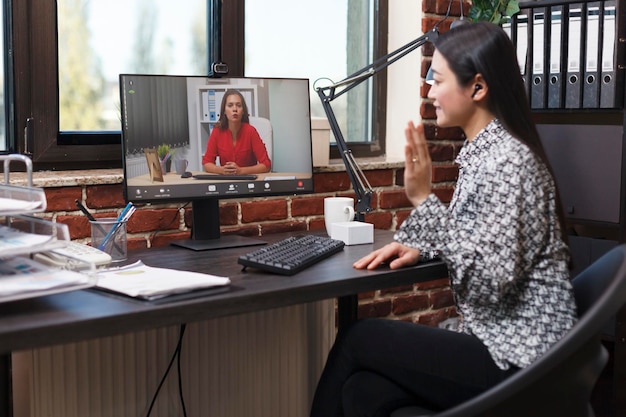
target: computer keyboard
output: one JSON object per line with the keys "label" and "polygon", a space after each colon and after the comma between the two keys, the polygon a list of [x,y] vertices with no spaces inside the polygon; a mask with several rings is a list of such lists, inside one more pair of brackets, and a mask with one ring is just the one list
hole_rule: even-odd
{"label": "computer keyboard", "polygon": [[239,257],[238,263],[245,267],[253,267],[284,275],[293,275],[326,258],[344,249],[344,242],[327,237],[311,235],[300,235],[287,238],[283,240],[269,245],[248,253]]}
{"label": "computer keyboard", "polygon": [[209,174],[197,174],[192,177],[199,180],[218,180],[222,181],[235,180],[255,180],[258,176],[255,174],[247,174],[231,175]]}

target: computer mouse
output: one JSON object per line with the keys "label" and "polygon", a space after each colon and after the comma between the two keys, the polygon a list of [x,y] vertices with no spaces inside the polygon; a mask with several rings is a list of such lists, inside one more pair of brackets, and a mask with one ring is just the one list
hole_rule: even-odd
{"label": "computer mouse", "polygon": [[181,176],[181,178],[188,178],[192,177],[192,173],[190,172],[184,172]]}

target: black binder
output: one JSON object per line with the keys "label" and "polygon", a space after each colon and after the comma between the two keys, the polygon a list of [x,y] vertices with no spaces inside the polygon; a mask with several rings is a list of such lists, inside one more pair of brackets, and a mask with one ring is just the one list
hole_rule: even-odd
{"label": "black binder", "polygon": [[532,9],[532,46],[531,97],[531,108],[538,109],[542,109],[546,107],[545,102],[545,93],[546,89],[545,80],[546,76],[545,47],[545,34],[546,8],[542,7]]}
{"label": "black binder", "polygon": [[565,84],[565,107],[572,109],[581,108],[582,91],[581,74],[582,46],[581,40],[582,28],[582,4],[578,3],[568,5],[566,17],[568,24],[568,28],[567,32],[568,36],[567,67],[567,78]]}
{"label": "black binder", "polygon": [[564,27],[562,23],[563,11],[563,6],[554,6],[550,8],[550,19],[549,23],[550,33],[549,65],[548,90],[547,108],[564,108],[562,97],[563,85],[564,78],[562,77],[563,59],[565,52],[563,48],[563,41]]}
{"label": "black binder", "polygon": [[606,0],[604,4],[603,12],[602,39],[601,78],[600,83],[600,108],[612,108],[617,107],[615,91],[617,87],[616,78],[617,51],[616,46],[617,35],[616,16],[616,0]]}
{"label": "black binder", "polygon": [[584,70],[583,93],[583,108],[598,108],[600,92],[599,89],[599,64],[601,51],[599,47],[602,37],[600,33],[600,18],[601,2],[592,2],[587,4],[586,13],[586,25]]}

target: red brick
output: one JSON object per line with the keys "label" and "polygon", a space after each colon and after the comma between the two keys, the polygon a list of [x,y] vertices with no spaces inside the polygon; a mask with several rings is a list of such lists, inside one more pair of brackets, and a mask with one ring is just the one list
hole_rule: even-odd
{"label": "red brick", "polygon": [[78,210],[74,200],[81,200],[82,196],[82,191],[80,187],[62,187],[58,188],[48,188],[44,190],[47,202],[47,212],[56,211],[73,211]]}
{"label": "red brick", "polygon": [[175,230],[179,228],[179,214],[178,210],[174,208],[164,209],[147,209],[143,208],[136,211],[127,223],[127,229],[128,233],[135,233],[148,232],[156,230]]}
{"label": "red brick", "polygon": [[398,296],[393,299],[392,312],[397,315],[407,314],[407,313],[419,311],[424,311],[430,307],[430,302],[428,294],[412,294],[410,295]]}
{"label": "red brick", "polygon": [[97,208],[95,209],[118,207],[124,207],[125,203],[122,186],[121,184],[116,184],[114,185],[106,185],[90,186],[86,187],[86,204],[88,208]]}
{"label": "red brick", "polygon": [[84,216],[59,215],[57,218],[58,223],[66,224],[68,227],[70,235],[70,239],[76,239],[89,238],[91,235],[91,226],[89,220]]}
{"label": "red brick", "polygon": [[130,236],[127,240],[127,250],[136,250],[143,249],[147,248],[147,242],[145,238],[130,238]]}
{"label": "red brick", "polygon": [[265,221],[286,219],[288,214],[286,200],[278,199],[274,199],[270,200],[262,200],[243,202],[241,204],[241,219],[242,223],[248,223]]}
{"label": "red brick", "polygon": [[433,122],[423,121],[424,131],[427,141],[432,141],[436,139],[436,131],[437,127],[435,123]]}
{"label": "red brick", "polygon": [[372,187],[379,187],[388,186],[392,185],[393,179],[393,171],[388,169],[372,170],[364,171],[365,176],[369,182]]}
{"label": "red brick", "polygon": [[419,324],[431,326],[437,326],[440,322],[445,320],[449,318],[449,314],[447,310],[438,310],[426,313],[419,316],[417,321]]}
{"label": "red brick", "polygon": [[436,14],[437,8],[437,1],[435,0],[424,0],[422,3],[422,11],[425,13]]}
{"label": "red brick", "polygon": [[237,225],[239,220],[238,219],[238,203],[227,203],[225,204],[221,204],[219,209],[220,221],[220,225]]}
{"label": "red brick", "polygon": [[374,301],[370,303],[364,304],[360,304],[358,307],[358,318],[384,317],[388,316],[391,312],[391,300],[384,300],[382,301]]}
{"label": "red brick", "polygon": [[263,235],[270,234],[286,232],[290,232],[307,231],[307,225],[305,221],[292,221],[290,222],[270,223],[261,225],[261,232]]}
{"label": "red brick", "polygon": [[318,215],[323,215],[324,211],[324,197],[315,196],[315,197],[292,198],[291,203],[291,217],[305,216]]}
{"label": "red brick", "polygon": [[380,195],[380,208],[385,209],[401,208],[406,207],[411,207],[411,203],[406,196],[404,189],[397,189],[399,190],[383,191]]}
{"label": "red brick", "polygon": [[315,193],[325,193],[332,192],[345,191],[351,188],[351,183],[348,176],[346,172],[332,172],[330,173],[321,173],[315,174],[314,179],[314,183]]}
{"label": "red brick", "polygon": [[358,298],[359,300],[363,300],[374,299],[374,298],[376,295],[376,291],[374,290],[375,291],[371,291],[358,294]]}
{"label": "red brick", "polygon": [[435,134],[436,138],[440,140],[451,140],[458,141],[462,143],[465,139],[464,133],[461,128],[456,127],[446,128],[436,127]]}
{"label": "red brick", "polygon": [[429,144],[429,150],[432,161],[442,162],[443,161],[452,161],[455,157],[455,148],[453,145],[443,144],[437,145]]}
{"label": "red brick", "polygon": [[440,279],[435,280],[435,279],[419,283],[415,283],[414,286],[416,290],[430,290],[440,288],[444,288],[449,287],[450,282],[448,277],[443,277]]}
{"label": "red brick", "polygon": [[444,203],[449,203],[451,200],[453,193],[453,189],[450,187],[447,187],[443,188],[436,188],[431,191]]}
{"label": "red brick", "polygon": [[372,212],[365,215],[365,222],[373,224],[374,228],[377,229],[388,230],[391,228],[393,216],[391,212]]}
{"label": "red brick", "polygon": [[398,228],[410,214],[412,210],[411,208],[411,210],[407,210],[397,211],[396,214],[396,222]]}
{"label": "red brick", "polygon": [[[421,84],[420,89],[420,97],[423,97],[421,98],[426,99],[428,96],[429,91],[431,86],[427,83],[425,81]],[[430,61],[425,61],[423,62],[429,65],[430,65]],[[422,75],[422,76],[424,79],[426,75]],[[425,71],[428,71],[428,67],[427,70]]]}
{"label": "red brick", "polygon": [[442,166],[434,166],[433,168],[432,183],[451,181],[456,181],[458,177],[459,170],[457,165],[446,165]]}
{"label": "red brick", "polygon": [[325,229],[325,223],[323,218],[314,218],[309,220],[309,230],[313,231],[314,230],[320,230]]}
{"label": "red brick", "polygon": [[434,107],[431,102],[422,101],[421,105],[420,106],[420,116],[424,119],[436,119],[436,112]]}
{"label": "red brick", "polygon": [[432,308],[437,309],[448,307],[454,307],[454,299],[451,291],[452,290],[449,289],[445,290],[433,291],[429,293],[430,297],[430,301]]}

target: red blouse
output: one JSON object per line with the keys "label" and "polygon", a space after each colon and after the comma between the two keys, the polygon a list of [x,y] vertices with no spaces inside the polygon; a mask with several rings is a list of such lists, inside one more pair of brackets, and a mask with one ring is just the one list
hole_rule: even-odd
{"label": "red blouse", "polygon": [[231,131],[228,129],[213,128],[208,141],[207,148],[202,160],[202,164],[211,163],[215,163],[218,155],[220,159],[220,165],[224,166],[228,162],[234,162],[241,167],[253,166],[260,162],[271,170],[271,161],[268,155],[267,150],[256,129],[248,123],[242,123],[237,140],[234,146]]}

